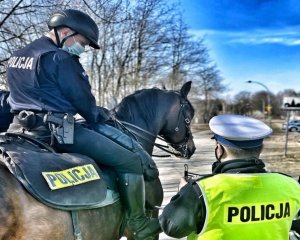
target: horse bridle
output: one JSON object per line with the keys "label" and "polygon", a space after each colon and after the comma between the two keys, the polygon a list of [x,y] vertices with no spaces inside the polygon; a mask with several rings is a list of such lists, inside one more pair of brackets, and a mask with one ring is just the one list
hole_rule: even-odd
{"label": "horse bridle", "polygon": [[170,143],[169,144],[174,148],[177,150],[178,149],[183,149],[180,151],[184,153],[180,155],[183,157],[187,157],[188,152],[188,142],[191,136],[191,119],[188,117],[187,117],[185,112],[184,109],[186,105],[189,105],[189,102],[185,99],[180,98],[180,110],[178,115],[177,122],[176,126],[174,130],[176,132],[180,131],[179,130],[180,121],[182,116],[184,117],[184,121],[186,130],[185,138],[179,143],[174,144]]}
{"label": "horse bridle", "polygon": [[[170,142],[166,140],[164,136],[157,136],[148,131],[141,128],[133,124],[129,123],[125,121],[121,121],[117,120],[114,116],[114,122],[129,133],[135,138],[137,136],[151,144],[156,147],[166,152],[174,155],[177,157],[187,157],[188,151],[188,142],[191,135],[191,128],[190,130],[191,119],[187,117],[185,112],[184,109],[186,105],[190,105],[186,99],[180,99],[180,109],[178,114],[177,123],[175,128],[174,131],[177,132],[180,130],[179,127],[181,118],[184,117],[184,119],[186,130],[186,134],[184,139],[180,142],[175,144]],[[167,146],[153,142],[156,138],[157,138],[163,141],[168,144]],[[153,138],[151,139],[139,133],[138,131],[145,133],[149,136]],[[170,157],[170,155],[153,155],[151,156],[164,157]],[[174,151],[168,150],[169,146],[168,145],[172,146],[172,148],[176,149],[176,152]],[[182,151],[178,152],[177,150],[179,149]],[[130,129],[126,128],[130,126]]]}

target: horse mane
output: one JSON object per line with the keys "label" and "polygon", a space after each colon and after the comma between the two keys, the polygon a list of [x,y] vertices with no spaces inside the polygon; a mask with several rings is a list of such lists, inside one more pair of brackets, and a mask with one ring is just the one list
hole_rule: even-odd
{"label": "horse mane", "polygon": [[167,91],[156,88],[151,89],[146,89],[138,90],[132,94],[127,96],[117,105],[115,109],[117,118],[124,121],[129,121],[133,123],[142,120],[147,124],[150,120],[157,119],[157,106],[159,105],[158,98],[159,94],[165,93]]}

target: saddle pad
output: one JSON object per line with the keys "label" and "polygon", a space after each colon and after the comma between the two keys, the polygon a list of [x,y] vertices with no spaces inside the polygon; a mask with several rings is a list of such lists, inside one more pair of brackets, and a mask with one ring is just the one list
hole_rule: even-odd
{"label": "saddle pad", "polygon": [[65,210],[74,210],[95,208],[101,206],[101,202],[105,200],[107,188],[106,184],[103,179],[101,171],[92,159],[80,154],[52,153],[48,151],[18,143],[13,142],[11,143],[0,143],[0,153],[2,152],[3,159],[2,160],[8,168],[14,175],[33,196],[45,204],[52,207]]}

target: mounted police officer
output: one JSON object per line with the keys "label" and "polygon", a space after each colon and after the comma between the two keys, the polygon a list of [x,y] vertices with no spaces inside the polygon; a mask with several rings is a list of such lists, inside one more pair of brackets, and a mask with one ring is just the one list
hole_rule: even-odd
{"label": "mounted police officer", "polygon": [[[152,159],[142,148],[139,144],[120,131],[104,123],[110,118],[106,110],[97,106],[89,84],[88,77],[79,61],[79,57],[88,45],[99,50],[98,39],[99,31],[95,22],[86,14],[77,10],[69,9],[54,13],[50,18],[48,24],[50,31],[45,35],[25,47],[15,52],[8,62],[7,69],[8,84],[10,89],[9,103],[15,115],[14,120],[9,129],[10,132],[19,132],[36,136],[52,143],[61,152],[77,152],[91,157],[98,163],[113,168],[117,173],[120,196],[126,209],[128,227],[135,233],[135,239],[152,239],[152,236],[158,234],[160,230],[158,219],[148,219],[145,214],[145,198],[144,179],[150,181],[158,178],[158,170]],[[79,113],[86,121],[86,126],[74,122],[73,115]]]}
{"label": "mounted police officer", "polygon": [[216,141],[215,155],[217,160],[213,165],[212,174],[187,182],[183,178],[181,182],[183,186],[178,193],[165,208],[160,218],[162,229],[167,235],[177,238],[188,236],[187,240],[232,240],[236,239],[251,240],[255,239],[274,240],[288,240],[289,232],[293,218],[297,213],[300,207],[300,185],[290,177],[277,173],[268,173],[263,162],[259,158],[263,145],[263,139],[269,136],[272,132],[271,128],[260,121],[249,117],[236,115],[219,115],[210,120],[209,125]]}

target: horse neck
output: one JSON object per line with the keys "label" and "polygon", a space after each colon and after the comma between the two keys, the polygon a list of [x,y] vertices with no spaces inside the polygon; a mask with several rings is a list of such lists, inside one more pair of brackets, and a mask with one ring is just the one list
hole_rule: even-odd
{"label": "horse neck", "polygon": [[[118,112],[116,117],[121,120],[127,122],[136,126],[144,130],[144,131],[130,127],[128,128],[132,129],[144,137],[135,136],[139,142],[147,153],[151,155],[153,151],[154,145],[155,140],[159,133],[165,121],[164,119],[165,115],[163,110],[159,108],[159,104],[156,104],[156,106],[148,106],[143,109],[134,109],[129,107],[126,112]],[[150,110],[154,107],[156,110],[151,114],[145,112]],[[149,115],[153,115],[153,117],[149,117]],[[146,138],[147,140],[143,139]]]}
{"label": "horse neck", "polygon": [[[135,131],[139,133],[136,137],[138,141],[146,152],[150,155],[152,154],[154,146],[155,141],[161,128],[158,123],[160,122],[160,117],[157,119],[146,120],[144,117],[140,115],[138,121],[129,122],[139,128],[132,128],[134,132]],[[140,135],[142,136],[138,136],[138,135]]]}

